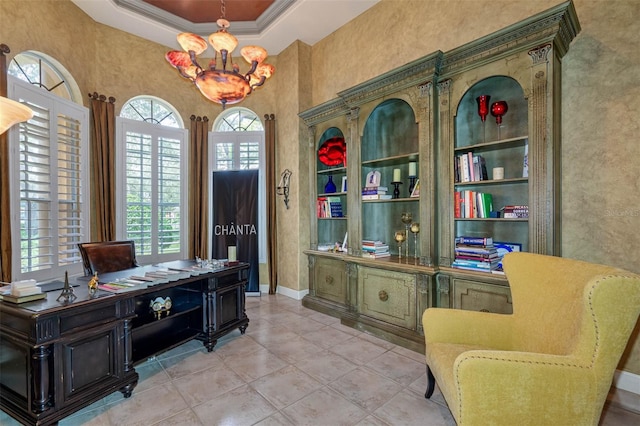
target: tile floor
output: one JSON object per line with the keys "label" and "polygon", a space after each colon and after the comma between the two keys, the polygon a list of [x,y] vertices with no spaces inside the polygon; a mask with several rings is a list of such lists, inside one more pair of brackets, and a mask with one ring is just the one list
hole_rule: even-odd
{"label": "tile floor", "polygon": [[[262,426],[283,425],[391,425],[456,425],[438,389],[429,401],[424,398],[426,379],[423,355],[342,325],[335,318],[304,308],[299,301],[280,295],[247,298],[247,313],[251,321],[244,337],[235,331],[219,341],[213,352],[208,353],[200,342],[192,341],[135,367],[140,375],[140,381],[131,398],[125,400],[118,391],[60,422],[60,426],[93,425],[97,426],[172,425],[258,425]],[[638,409],[636,413],[624,410],[608,402],[600,424],[604,426],[640,425],[640,396],[626,392],[622,397]],[[0,411],[0,424],[8,426],[19,424]]]}

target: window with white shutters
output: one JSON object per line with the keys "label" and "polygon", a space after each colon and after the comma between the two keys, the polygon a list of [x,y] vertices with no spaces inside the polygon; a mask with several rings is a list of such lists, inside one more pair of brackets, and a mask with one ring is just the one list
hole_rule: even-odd
{"label": "window with white shutters", "polygon": [[120,222],[117,228],[123,239],[134,240],[136,247],[136,255],[141,264],[185,258],[185,243],[187,188],[187,136],[185,130],[121,118],[117,122],[119,131],[118,146],[123,147],[119,156],[122,169],[117,173],[120,211]]}
{"label": "window with white shutters", "polygon": [[71,274],[82,272],[82,266],[77,244],[89,238],[88,113],[86,108],[9,77],[9,96],[30,107],[34,112],[33,118],[14,127],[10,133],[10,155],[18,161],[12,161],[11,175],[13,263],[13,279],[46,279],[57,276],[63,276],[65,271]]}

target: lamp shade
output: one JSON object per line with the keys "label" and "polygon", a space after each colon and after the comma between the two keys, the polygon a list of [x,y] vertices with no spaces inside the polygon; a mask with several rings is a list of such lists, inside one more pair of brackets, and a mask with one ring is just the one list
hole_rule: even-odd
{"label": "lamp shade", "polygon": [[0,96],[0,134],[2,134],[15,124],[21,122],[26,121],[33,117],[33,111],[28,107],[10,99]]}

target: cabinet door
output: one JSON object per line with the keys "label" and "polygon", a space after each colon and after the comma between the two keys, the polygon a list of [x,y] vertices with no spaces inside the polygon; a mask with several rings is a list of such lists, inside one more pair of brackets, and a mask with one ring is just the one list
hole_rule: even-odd
{"label": "cabinet door", "polygon": [[314,272],[315,278],[316,292],[316,296],[346,305],[347,299],[347,281],[346,270],[344,262],[337,260],[321,258],[317,258]]}
{"label": "cabinet door", "polygon": [[509,287],[489,284],[462,279],[453,278],[453,308],[459,309],[479,311],[506,314],[511,314],[513,310],[511,295]]}
{"label": "cabinet door", "polygon": [[358,286],[359,308],[360,313],[396,325],[412,330],[416,330],[416,275],[360,266],[358,274]]}
{"label": "cabinet door", "polygon": [[244,285],[236,285],[219,289],[217,294],[218,314],[219,315],[218,322],[219,326],[218,329],[222,329],[227,325],[243,318],[244,312],[243,306],[244,300]]}
{"label": "cabinet door", "polygon": [[123,359],[123,323],[118,321],[75,334],[71,338],[63,340],[58,348],[61,352],[62,366],[61,376],[65,378],[63,394],[58,393],[57,397],[62,399],[55,404],[66,403],[79,398],[83,398],[87,393],[103,387],[107,387],[122,377],[124,368]]}

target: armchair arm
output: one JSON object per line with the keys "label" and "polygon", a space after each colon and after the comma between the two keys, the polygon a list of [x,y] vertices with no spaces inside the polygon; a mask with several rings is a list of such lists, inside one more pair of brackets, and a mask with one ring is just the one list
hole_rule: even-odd
{"label": "armchair arm", "polygon": [[477,350],[463,353],[457,359],[454,366],[454,378],[457,395],[456,399],[459,425],[492,424],[516,425],[537,424],[549,424],[578,425],[597,424],[606,395],[597,395],[596,381],[593,369],[573,356],[564,356],[533,353]]}
{"label": "armchair arm", "polygon": [[477,346],[486,346],[496,349],[511,349],[513,319],[512,315],[499,314],[443,308],[428,308],[423,314],[422,320],[426,344],[433,343],[450,343]]}

